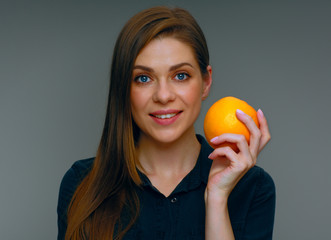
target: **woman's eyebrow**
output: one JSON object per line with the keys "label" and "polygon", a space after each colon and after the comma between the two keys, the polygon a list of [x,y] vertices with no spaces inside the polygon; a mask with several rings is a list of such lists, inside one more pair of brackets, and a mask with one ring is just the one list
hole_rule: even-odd
{"label": "woman's eyebrow", "polygon": [[182,62],[184,63],[181,63],[174,65],[169,68],[169,71],[172,71],[177,69],[181,67],[186,65],[192,67],[190,68],[194,68],[192,64],[186,62]]}
{"label": "woman's eyebrow", "polygon": [[141,65],[136,65],[133,67],[133,71],[135,69],[139,69],[149,72],[153,72],[155,71],[151,68]]}
{"label": "woman's eyebrow", "polygon": [[[184,63],[181,63],[174,65],[169,68],[169,71],[172,71],[177,69],[181,67],[186,65],[191,67],[194,68],[192,64],[186,62],[182,62]],[[139,69],[149,72],[153,72],[155,71],[151,68],[146,66],[140,65],[136,65],[133,67],[133,71],[135,69]]]}

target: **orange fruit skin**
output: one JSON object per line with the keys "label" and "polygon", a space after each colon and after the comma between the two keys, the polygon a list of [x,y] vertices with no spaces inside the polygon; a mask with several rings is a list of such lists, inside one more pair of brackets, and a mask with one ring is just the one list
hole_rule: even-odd
{"label": "orange fruit skin", "polygon": [[205,136],[208,142],[213,148],[226,146],[230,146],[234,151],[238,152],[239,150],[236,144],[227,142],[216,146],[210,142],[211,139],[222,134],[226,133],[243,134],[249,144],[250,135],[249,131],[245,124],[238,120],[236,116],[236,110],[239,109],[246,113],[247,115],[251,116],[255,123],[259,128],[259,123],[257,117],[257,113],[254,108],[244,101],[232,96],[228,96],[220,99],[211,106],[208,111],[205,117],[204,122],[204,130]]}

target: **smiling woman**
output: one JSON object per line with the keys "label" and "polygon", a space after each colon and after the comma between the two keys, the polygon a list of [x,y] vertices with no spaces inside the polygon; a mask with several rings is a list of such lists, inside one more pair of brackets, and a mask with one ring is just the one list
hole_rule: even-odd
{"label": "smiling woman", "polygon": [[139,141],[150,141],[155,144],[168,143],[172,142],[181,138],[194,137],[195,133],[194,128],[194,123],[199,115],[202,99],[208,95],[211,82],[211,69],[208,65],[209,72],[203,76],[202,75],[197,61],[190,46],[178,40],[174,37],[159,37],[153,40],[145,47],[141,51],[136,59],[134,66],[133,77],[134,81],[132,82],[130,98],[133,118],[141,131],[141,135]]}
{"label": "smiling woman", "polygon": [[[255,165],[258,154],[270,139],[267,121],[262,113],[258,115],[260,128],[244,113],[237,114],[238,119],[246,125],[251,136],[249,145],[244,136],[233,134],[222,135],[213,140],[214,151],[202,136],[195,134],[194,124],[199,114],[202,101],[208,96],[212,81],[212,69],[209,63],[209,54],[205,38],[200,28],[194,19],[186,10],[178,8],[156,7],[141,12],[131,18],[123,28],[116,42],[112,61],[107,111],[103,133],[96,157],[75,162],[65,175],[61,183],[58,206],[58,239],[182,239],[272,239],[275,202],[275,189],[271,176]],[[230,148],[220,146],[225,141],[235,143],[240,151],[235,152]]]}

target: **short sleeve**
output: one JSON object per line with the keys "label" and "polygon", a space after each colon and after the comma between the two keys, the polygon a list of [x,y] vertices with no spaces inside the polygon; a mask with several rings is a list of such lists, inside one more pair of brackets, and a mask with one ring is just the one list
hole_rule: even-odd
{"label": "short sleeve", "polygon": [[255,191],[254,197],[252,201],[248,210],[244,228],[243,239],[248,240],[271,240],[272,238],[274,222],[275,208],[276,191],[274,182],[270,175],[261,168],[259,172],[259,177]]}
{"label": "short sleeve", "polygon": [[67,211],[72,198],[77,187],[83,179],[87,174],[90,168],[93,161],[93,158],[77,161],[72,165],[72,166],[65,174],[61,182],[59,192],[57,209],[58,221],[57,219],[58,227],[58,240],[64,240],[65,234],[67,227]]}
{"label": "short sleeve", "polygon": [[67,210],[78,183],[77,182],[77,176],[74,170],[75,169],[70,168],[66,173],[63,178],[61,182],[59,193],[58,204],[57,208],[58,220],[58,240],[60,240],[64,239],[65,234],[67,226]]}

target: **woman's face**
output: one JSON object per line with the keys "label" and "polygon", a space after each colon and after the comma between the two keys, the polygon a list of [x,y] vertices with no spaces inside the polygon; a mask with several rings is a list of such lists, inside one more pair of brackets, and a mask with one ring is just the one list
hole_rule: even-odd
{"label": "woman's face", "polygon": [[130,96],[133,118],[140,129],[140,138],[146,138],[150,140],[165,143],[170,143],[186,135],[194,133],[194,124],[199,114],[201,106],[201,101],[208,95],[211,82],[211,66],[207,68],[209,75],[202,77],[199,65],[190,46],[174,38],[168,37],[153,40],[145,47],[141,51],[134,62],[133,76]]}

